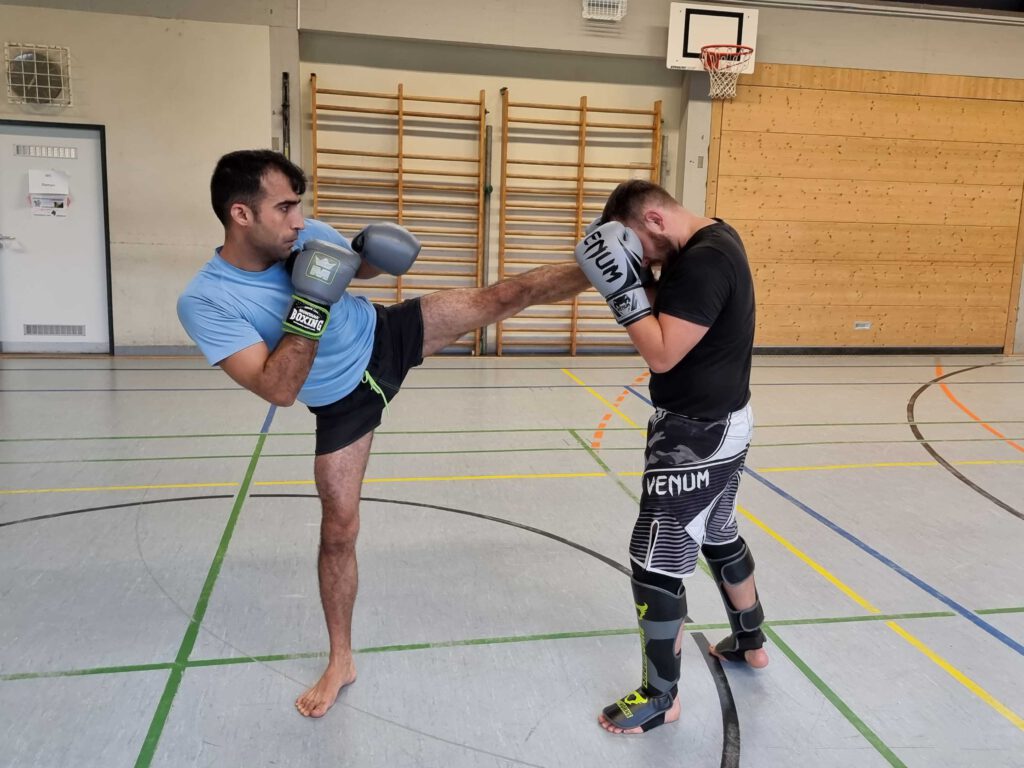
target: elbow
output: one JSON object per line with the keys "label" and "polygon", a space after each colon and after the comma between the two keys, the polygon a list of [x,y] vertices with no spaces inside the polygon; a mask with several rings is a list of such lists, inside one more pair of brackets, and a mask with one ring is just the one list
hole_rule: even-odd
{"label": "elbow", "polygon": [[675,356],[671,356],[661,355],[653,355],[645,358],[652,373],[660,374],[668,372],[674,368],[684,359],[685,355]]}
{"label": "elbow", "polygon": [[282,407],[290,407],[295,403],[296,399],[295,394],[281,393],[268,393],[263,395],[263,399],[275,406]]}

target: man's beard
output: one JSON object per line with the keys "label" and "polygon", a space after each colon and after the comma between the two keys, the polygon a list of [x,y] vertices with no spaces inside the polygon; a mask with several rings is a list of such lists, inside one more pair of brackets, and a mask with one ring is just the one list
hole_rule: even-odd
{"label": "man's beard", "polygon": [[648,254],[648,260],[661,264],[665,263],[672,255],[678,251],[678,247],[668,236],[658,233],[651,233],[650,238],[654,245],[655,250],[653,254]]}

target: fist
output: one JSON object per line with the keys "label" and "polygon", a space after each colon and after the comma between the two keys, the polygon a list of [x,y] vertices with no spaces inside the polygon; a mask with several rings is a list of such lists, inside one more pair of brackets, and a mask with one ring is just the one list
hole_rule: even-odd
{"label": "fist", "polygon": [[606,300],[618,323],[624,327],[652,313],[644,286],[643,250],[639,239],[633,231],[617,221],[611,221],[595,228],[577,244],[574,253],[577,262],[592,284]]}

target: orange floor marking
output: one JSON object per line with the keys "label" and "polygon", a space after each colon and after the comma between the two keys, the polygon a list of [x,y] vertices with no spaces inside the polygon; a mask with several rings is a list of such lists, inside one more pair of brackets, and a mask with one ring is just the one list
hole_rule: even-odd
{"label": "orange floor marking", "polygon": [[[945,383],[940,383],[941,389],[952,402],[961,410],[971,418],[992,434],[1001,439],[1020,452],[1024,452],[1024,447],[1009,438],[985,422],[956,398]],[[942,366],[937,364],[936,367],[936,376],[943,376],[943,371]]]}
{"label": "orange floor marking", "polygon": [[[599,449],[604,435],[604,431],[614,415],[611,413],[605,413],[598,427],[593,434],[591,444],[591,449]],[[646,371],[634,379],[630,386],[637,386],[643,383],[650,375],[650,371]],[[617,409],[630,394],[629,389],[624,389],[615,401],[614,405]]]}

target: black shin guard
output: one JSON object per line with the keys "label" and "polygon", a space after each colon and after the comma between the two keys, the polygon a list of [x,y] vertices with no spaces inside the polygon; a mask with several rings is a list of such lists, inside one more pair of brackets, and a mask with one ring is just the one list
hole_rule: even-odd
{"label": "black shin guard", "polygon": [[641,728],[644,732],[664,723],[665,714],[671,707],[676,695],[680,669],[680,658],[675,649],[677,637],[686,615],[686,602],[685,591],[681,583],[677,594],[653,585],[641,583],[634,578],[632,584],[634,599],[638,618],[643,656],[643,670],[641,686],[604,709],[604,716],[616,726],[624,729]]}
{"label": "black shin guard", "polygon": [[732,634],[716,645],[716,651],[729,661],[745,661],[745,651],[760,649],[766,640],[761,628],[764,620],[764,613],[755,588],[755,603],[744,610],[738,610],[733,606],[724,585],[735,586],[750,578],[754,572],[754,560],[743,539],[739,538],[733,543],[722,545],[704,544],[702,551],[718,587],[728,614]]}

